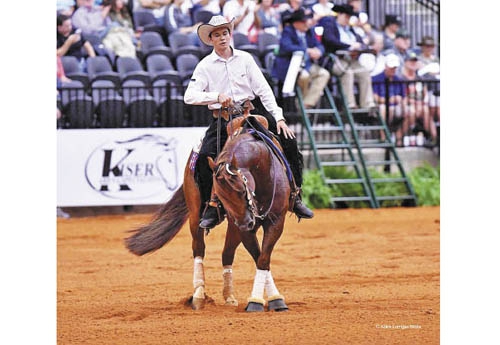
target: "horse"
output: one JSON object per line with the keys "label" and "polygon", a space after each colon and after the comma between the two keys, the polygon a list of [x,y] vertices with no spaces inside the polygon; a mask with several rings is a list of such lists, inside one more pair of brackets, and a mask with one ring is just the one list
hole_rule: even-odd
{"label": "horse", "polygon": [[[223,289],[222,293],[226,306],[238,306],[238,301],[234,296],[232,266],[237,247],[242,243],[255,262],[256,270],[252,291],[245,309],[248,312],[262,312],[266,303],[263,293],[267,294],[267,306],[269,311],[287,311],[288,307],[274,282],[270,268],[271,255],[275,245],[282,234],[287,210],[289,210],[290,180],[282,158],[271,149],[269,144],[257,137],[262,136],[262,131],[240,128],[234,132],[233,122],[240,118],[236,118],[227,124],[229,138],[215,161],[208,157],[209,164],[213,171],[213,188],[225,210],[228,220],[224,247],[222,253],[223,275]],[[192,248],[194,261],[193,276],[193,295],[189,298],[192,309],[197,310],[204,307],[206,297],[203,260],[205,255],[204,229],[199,227],[201,200],[194,176],[194,168],[197,154],[194,149],[190,154],[184,172],[184,183],[174,194],[170,200],[159,209],[148,224],[133,230],[133,234],[124,241],[129,251],[139,256],[157,250],[169,242],[178,232],[188,219],[192,240]],[[258,244],[257,231],[261,226],[263,230],[262,247]],[[245,120],[254,116],[244,112]]]}

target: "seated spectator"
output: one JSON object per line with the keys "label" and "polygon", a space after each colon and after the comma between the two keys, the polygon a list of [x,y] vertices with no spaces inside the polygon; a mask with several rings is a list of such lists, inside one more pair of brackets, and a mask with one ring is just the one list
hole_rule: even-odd
{"label": "seated spectator", "polygon": [[258,29],[260,26],[260,18],[256,15],[257,7],[255,1],[251,0],[230,0],[225,3],[222,12],[224,17],[230,22],[234,17],[234,32],[238,32],[247,35],[251,43],[256,43]]}
{"label": "seated spectator", "polygon": [[[358,62],[357,56],[346,55],[342,55],[335,59],[333,66],[329,66],[332,73],[340,78],[342,86],[349,108],[358,108],[354,92],[354,82],[357,81],[359,86],[359,92],[360,106],[363,108],[370,108],[375,106],[372,89],[370,71]],[[322,38],[322,42],[325,48],[326,52],[334,54],[340,51],[360,51],[368,48],[363,42],[361,38],[349,25],[350,17],[354,14],[352,5],[336,5],[332,8],[337,14],[336,18],[331,16],[322,18],[318,23],[325,29]]]}
{"label": "seated spectator", "polygon": [[77,29],[81,29],[84,35],[88,34],[99,35],[104,34],[108,25],[110,24],[108,16],[111,7],[110,5],[102,6],[95,6],[93,0],[82,0],[82,5],[73,13],[72,20],[73,24]]}
{"label": "seated spectator", "polygon": [[437,140],[437,132],[434,122],[431,120],[428,103],[428,92],[426,84],[419,80],[417,73],[419,66],[419,61],[417,56],[414,52],[410,52],[405,59],[405,62],[402,71],[402,76],[405,81],[415,81],[415,83],[410,83],[406,84],[406,97],[408,113],[408,135],[414,135],[420,132],[424,132],[426,138],[436,142]]}
{"label": "seated spectator", "polygon": [[305,10],[301,8],[293,13],[288,19],[288,23],[284,28],[280,40],[279,53],[275,60],[272,72],[272,76],[280,81],[284,82],[289,67],[292,56],[295,51],[300,51],[304,52],[304,67],[299,73],[297,82],[302,91],[304,104],[306,108],[311,108],[315,107],[321,96],[325,87],[330,79],[330,75],[328,71],[320,66],[318,62],[321,57],[324,53],[324,47],[317,39],[315,34],[310,25],[311,15],[306,15]]}
{"label": "seated spectator", "polygon": [[76,32],[73,28],[71,18],[63,14],[57,15],[57,55],[60,56],[66,56],[64,55],[74,56],[81,61],[84,61],[86,57],[91,56],[91,57],[96,56],[95,51],[92,46],[88,41],[82,39],[81,34]]}
{"label": "seated spectator", "polygon": [[393,48],[393,43],[396,36],[397,31],[399,30],[402,24],[402,22],[399,16],[392,14],[387,14],[385,17],[385,23],[383,29],[384,41],[384,45],[383,49],[385,50]]}
{"label": "seated spectator", "polygon": [[185,0],[175,0],[172,4],[167,7],[165,14],[165,27],[168,35],[174,32],[180,32],[188,35],[191,40],[191,44],[199,46],[200,42],[197,34],[197,30],[201,22],[193,24],[191,17],[189,14],[182,11],[182,6]]}
{"label": "seated spectator", "polygon": [[260,22],[261,30],[265,32],[279,37],[282,29],[281,26],[281,17],[279,11],[273,6],[274,0],[258,0],[258,8],[256,14]]}
{"label": "seated spectator", "polygon": [[163,27],[165,19],[165,11],[167,7],[173,1],[171,0],[139,0],[139,8],[151,10],[155,18],[156,22],[156,24],[161,26]]}
{"label": "seated spectator", "polygon": [[383,72],[385,68],[385,56],[382,52],[384,43],[384,38],[382,33],[377,31],[373,31],[371,37],[369,48],[373,50],[376,54],[374,63],[370,73],[372,77]]}
{"label": "seated spectator", "polygon": [[[440,64],[439,57],[435,55],[435,40],[430,36],[424,36],[421,41],[417,45],[421,47],[421,54],[418,56],[421,64],[421,67],[418,72],[419,77],[420,75],[424,80],[437,81],[440,79]],[[429,102],[430,116],[432,120],[436,121],[439,126],[440,119],[440,87],[439,83],[428,83],[429,97]]]}
{"label": "seated spectator", "polygon": [[130,14],[124,4],[123,0],[111,0],[110,2],[111,8],[108,14],[109,20],[109,24],[107,28],[107,32],[104,36],[102,40],[103,45],[114,52],[117,56],[128,57],[136,57],[136,48],[137,38],[139,34],[135,32]]}
{"label": "seated spectator", "polygon": [[410,35],[405,29],[400,29],[396,34],[394,41],[394,47],[383,51],[383,55],[394,54],[399,58],[400,62],[400,66],[397,72],[398,76],[402,76],[402,70],[404,63],[409,51],[411,44],[411,40]]}
{"label": "seated spectator", "polygon": [[[372,78],[374,101],[378,104],[381,117],[388,125],[391,132],[395,132],[395,140],[397,146],[403,146],[402,138],[407,128],[406,89],[404,83],[401,83],[402,79],[396,75],[396,71],[400,64],[399,57],[394,54],[390,54],[385,57],[386,67],[384,71]],[[389,84],[389,94],[386,96],[386,89],[385,85],[386,79]],[[385,133],[381,130],[380,135],[382,140],[385,140]],[[386,112],[386,99],[388,99],[388,115]]]}

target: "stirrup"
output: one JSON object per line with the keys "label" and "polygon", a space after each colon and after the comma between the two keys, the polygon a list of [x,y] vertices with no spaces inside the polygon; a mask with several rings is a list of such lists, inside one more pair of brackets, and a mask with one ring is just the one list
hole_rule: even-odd
{"label": "stirrup", "polygon": [[[200,220],[199,225],[201,228],[205,229],[208,235],[211,228],[215,227],[223,221],[225,216],[225,212],[221,202],[216,198],[214,198],[206,202],[204,211]],[[217,220],[209,221],[212,219],[206,219],[204,218],[208,211],[210,207],[215,210],[217,214]]]}

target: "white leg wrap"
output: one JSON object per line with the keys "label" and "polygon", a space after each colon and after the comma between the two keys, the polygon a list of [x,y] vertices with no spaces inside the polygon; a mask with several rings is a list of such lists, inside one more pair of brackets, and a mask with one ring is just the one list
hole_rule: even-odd
{"label": "white leg wrap", "polygon": [[223,296],[225,300],[233,294],[233,282],[232,269],[232,265],[225,265],[223,271],[223,280],[224,284],[223,289]]}
{"label": "white leg wrap", "polygon": [[194,258],[193,280],[193,285],[195,289],[201,286],[204,286],[205,277],[204,274],[203,262],[203,258],[198,256]]}
{"label": "white leg wrap", "polygon": [[254,279],[254,283],[252,293],[250,299],[256,301],[263,301],[264,294],[264,290],[267,276],[269,271],[267,270],[261,270],[257,269],[256,274]]}
{"label": "white leg wrap", "polygon": [[265,283],[265,291],[267,296],[270,297],[281,295],[280,294],[278,290],[275,285],[271,272],[272,271],[268,271],[268,272]]}

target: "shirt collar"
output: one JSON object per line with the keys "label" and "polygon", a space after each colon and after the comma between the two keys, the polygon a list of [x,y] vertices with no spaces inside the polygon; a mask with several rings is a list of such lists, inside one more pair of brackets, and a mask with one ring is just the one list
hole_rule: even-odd
{"label": "shirt collar", "polygon": [[242,51],[239,50],[232,47],[231,48],[233,52],[233,55],[227,60],[224,59],[218,55],[217,54],[214,49],[208,57],[210,61],[214,62],[219,61],[228,61],[233,59],[238,56],[240,56],[242,55]]}

